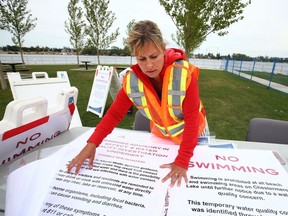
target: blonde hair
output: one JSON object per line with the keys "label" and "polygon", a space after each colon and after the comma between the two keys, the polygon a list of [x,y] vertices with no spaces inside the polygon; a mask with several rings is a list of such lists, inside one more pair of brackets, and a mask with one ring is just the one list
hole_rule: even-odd
{"label": "blonde hair", "polygon": [[129,47],[132,54],[135,55],[139,54],[145,45],[152,42],[158,50],[164,49],[166,45],[163,39],[162,34],[159,28],[156,23],[153,22],[148,20],[144,20],[138,22],[134,24],[131,30],[127,39],[127,43],[128,43],[130,47]]}

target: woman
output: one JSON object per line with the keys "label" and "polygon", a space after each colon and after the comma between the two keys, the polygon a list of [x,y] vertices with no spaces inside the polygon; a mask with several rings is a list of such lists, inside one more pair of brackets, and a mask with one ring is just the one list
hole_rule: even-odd
{"label": "woman", "polygon": [[205,113],[199,98],[198,87],[198,79],[199,69],[185,61],[186,57],[182,50],[174,49],[166,49],[165,45],[161,32],[156,24],[150,21],[140,21],[134,25],[130,33],[127,41],[130,46],[131,51],[136,57],[137,64],[131,66],[131,71],[127,73],[123,81],[123,87],[119,92],[115,100],[87,142],[87,144],[82,150],[70,163],[67,168],[68,173],[76,165],[75,173],[78,173],[85,159],[89,159],[89,166],[92,167],[93,162],[97,148],[105,137],[113,130],[126,114],[133,103],[140,111],[145,116],[150,119],[151,125],[151,132],[158,136],[169,138],[180,145],[178,154],[174,162],[162,165],[161,168],[170,168],[170,172],[161,180],[164,182],[171,178],[170,186],[181,185],[182,177],[187,184],[188,182],[186,172],[195,147],[198,141],[198,137],[205,127]]}

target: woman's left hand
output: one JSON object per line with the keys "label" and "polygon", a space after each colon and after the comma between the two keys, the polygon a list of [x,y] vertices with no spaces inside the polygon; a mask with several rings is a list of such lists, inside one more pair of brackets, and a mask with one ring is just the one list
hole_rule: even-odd
{"label": "woman's left hand", "polygon": [[171,164],[165,164],[160,166],[160,168],[170,168],[170,172],[162,179],[162,182],[166,182],[167,180],[171,178],[170,188],[171,187],[173,187],[177,181],[177,186],[181,186],[181,182],[183,177],[186,184],[188,184],[188,180],[186,172],[188,171],[184,168],[177,165],[173,163],[169,163]]}

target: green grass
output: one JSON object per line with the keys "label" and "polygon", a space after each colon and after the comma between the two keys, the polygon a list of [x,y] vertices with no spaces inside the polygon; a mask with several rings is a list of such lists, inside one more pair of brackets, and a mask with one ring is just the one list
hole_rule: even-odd
{"label": "green grass", "polygon": [[[222,139],[241,140],[245,140],[248,124],[251,118],[258,117],[287,120],[288,118],[288,95],[274,90],[268,90],[266,87],[249,80],[240,77],[223,71],[213,70],[201,70],[199,81],[200,95],[206,109],[210,130],[216,134],[216,138]],[[77,105],[82,122],[84,126],[93,127],[102,119],[96,115],[86,111],[94,76],[94,71],[82,71],[70,70],[78,67],[74,65],[28,65],[34,71],[46,71],[50,77],[56,77],[56,71],[67,71],[71,84],[79,89]],[[4,118],[3,117],[6,105],[12,100],[12,94],[10,89],[4,91],[0,90],[0,119]],[[120,123],[118,127],[131,129],[134,121],[134,115],[130,116],[126,116],[124,120]],[[106,110],[108,109],[112,101],[109,95],[106,105]],[[136,109],[132,110],[135,114]]]}
{"label": "green grass", "polygon": [[268,90],[266,86],[263,86],[254,82],[230,73],[227,73],[222,71],[202,70],[199,82],[201,97],[206,108],[210,130],[216,133],[217,138],[241,140],[245,140],[248,124],[251,118],[258,117],[287,120],[288,118],[288,95],[274,90]]}
{"label": "green grass", "polygon": [[[274,75],[273,73],[272,79],[271,81],[273,82],[287,86],[288,86],[288,77],[287,75],[279,74],[275,73]],[[261,78],[267,80],[269,80],[270,82],[271,77],[271,73],[255,71],[241,71],[241,73],[244,73]],[[238,74],[239,74],[239,72],[235,73]]]}

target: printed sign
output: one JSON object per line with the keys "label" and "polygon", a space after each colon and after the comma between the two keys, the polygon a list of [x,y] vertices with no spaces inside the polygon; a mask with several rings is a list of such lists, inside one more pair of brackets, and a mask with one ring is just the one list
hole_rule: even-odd
{"label": "printed sign", "polygon": [[10,161],[28,152],[54,138],[63,132],[68,130],[70,125],[73,114],[75,110],[75,104],[77,99],[78,91],[74,86],[59,93],[58,98],[58,105],[47,110],[47,101],[45,98],[41,97],[19,100],[15,100],[9,103],[5,111],[4,119],[0,123],[0,165]]}
{"label": "printed sign", "polygon": [[108,94],[110,86],[113,73],[113,67],[103,66],[98,65],[96,69],[93,83],[87,108],[87,111],[89,111],[97,115],[101,118],[102,117],[104,112]]}
{"label": "printed sign", "polygon": [[[10,174],[8,178],[8,188],[7,193],[9,202],[5,212],[7,216],[27,215],[31,216],[74,215],[125,216],[129,215],[170,216],[180,215],[187,216],[233,215],[240,216],[249,215],[254,216],[287,215],[288,189],[288,174],[271,151],[259,150],[248,150],[211,148],[206,146],[197,146],[189,165],[187,176],[189,181],[187,185],[183,182],[180,186],[169,187],[169,181],[162,184],[161,180],[168,174],[169,170],[160,168],[161,165],[173,162],[178,153],[179,147],[168,140],[156,137],[149,133],[120,129],[115,129],[102,143],[97,149],[93,168],[89,168],[87,160],[83,165],[78,175],[66,171],[66,165],[83,147],[94,128],[88,131],[67,145],[52,157],[43,160],[32,168],[26,165]],[[28,183],[20,187],[26,186],[27,190],[18,190],[20,178]],[[32,173],[38,173],[37,178],[32,178]],[[23,207],[15,208],[16,204]],[[29,192],[29,202],[26,201]]]}

